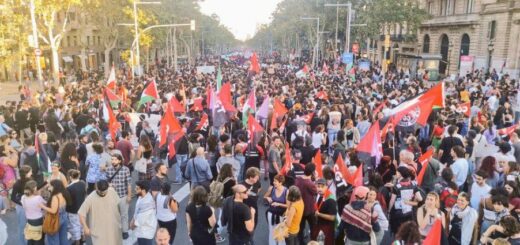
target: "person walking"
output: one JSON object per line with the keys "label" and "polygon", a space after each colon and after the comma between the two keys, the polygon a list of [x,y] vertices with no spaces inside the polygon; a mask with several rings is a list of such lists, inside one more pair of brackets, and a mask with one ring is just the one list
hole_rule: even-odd
{"label": "person walking", "polygon": [[193,245],[216,245],[215,236],[213,230],[216,224],[216,220],[214,212],[214,209],[207,205],[208,193],[205,188],[201,186],[196,186],[192,191],[190,197],[190,202],[186,208],[186,216],[188,235],[191,238]]}
{"label": "person walking", "polygon": [[302,221],[304,210],[304,202],[300,191],[297,186],[292,186],[288,189],[287,198],[287,209],[285,213],[285,218],[284,222],[288,228],[288,235],[285,240],[286,245],[301,245],[299,242],[298,236],[300,229]]}
{"label": "person walking", "polygon": [[41,227],[43,224],[43,211],[40,205],[45,205],[46,202],[37,191],[37,183],[33,180],[29,180],[25,185],[24,190],[24,194],[21,199],[21,201],[25,214],[27,221],[26,226],[24,230],[30,230],[34,232],[31,236],[24,236],[27,240],[27,245],[44,245],[44,235]]}
{"label": "person walking", "polygon": [[[116,191],[112,188],[106,180],[99,180],[95,185],[95,192],[89,194],[81,206],[78,212],[85,236],[91,236],[92,242],[94,244],[122,244],[121,218],[119,208],[119,198]],[[86,218],[88,214],[90,218],[88,224]]]}
{"label": "person walking", "polygon": [[106,180],[106,175],[105,171],[106,167],[103,162],[101,154],[103,153],[103,147],[100,143],[96,143],[92,145],[93,151],[94,149],[94,154],[89,155],[86,160],[86,165],[88,168],[86,179],[87,185],[88,183],[88,188],[87,192],[90,194],[95,188],[95,183],[100,180]]}
{"label": "person walking", "polygon": [[310,230],[312,231],[316,222],[316,214],[315,216],[316,209],[315,205],[316,197],[318,193],[317,188],[312,179],[314,175],[316,169],[315,164],[311,163],[306,165],[304,171],[304,176],[296,178],[295,185],[300,191],[302,199],[304,203],[304,210],[302,220],[299,231],[298,237],[300,244],[305,244],[305,232],[306,224],[308,224]]}
{"label": "person walking", "polygon": [[137,237],[137,241],[138,245],[152,245],[155,232],[157,227],[156,208],[154,199],[150,192],[150,185],[148,181],[144,180],[140,180],[136,182],[136,193],[138,197],[135,207],[135,209],[132,221],[130,223],[130,228],[135,231]]}
{"label": "person walking", "polygon": [[255,209],[244,204],[244,200],[248,198],[248,189],[244,185],[238,184],[233,187],[234,197],[226,199],[223,209],[222,217],[221,217],[223,225],[227,225],[229,236],[229,245],[253,245],[253,233],[255,225],[254,217],[256,211]]}
{"label": "person walking", "polygon": [[171,194],[171,188],[170,183],[164,182],[161,186],[161,192],[157,194],[155,199],[156,203],[157,217],[159,229],[163,228],[167,229],[169,235],[169,239],[168,244],[173,245],[176,233],[177,223],[177,214],[179,207],[178,203]]}
{"label": "person walking", "polygon": [[48,213],[55,214],[59,214],[59,228],[56,234],[47,234],[46,238],[47,244],[58,245],[68,245],[70,244],[67,237],[68,219],[67,215],[66,210],[67,203],[71,203],[71,198],[62,181],[58,180],[52,180],[50,183],[49,189],[51,192],[49,199],[50,201],[45,205],[40,203],[40,207]]}
{"label": "person walking", "polygon": [[287,195],[287,188],[283,185],[285,180],[284,175],[277,175],[274,177],[273,186],[269,187],[264,196],[265,200],[269,203],[269,207],[266,212],[268,226],[269,228],[269,245],[284,245],[286,241],[281,241],[279,242],[274,240],[273,235],[274,229],[279,223],[283,221],[282,218],[287,208],[287,203],[286,199]]}
{"label": "person walking", "polygon": [[337,212],[337,205],[334,194],[329,191],[327,187],[327,183],[325,179],[318,179],[316,182],[318,193],[315,204],[316,208],[315,217],[316,215],[316,224],[311,231],[311,240],[317,240],[321,231],[324,238],[324,245],[333,245],[335,236],[335,223]]}
{"label": "person walking", "polygon": [[69,178],[71,182],[67,187],[67,191],[69,192],[71,199],[71,203],[68,204],[66,208],[67,214],[69,221],[68,227],[68,231],[71,235],[72,240],[74,245],[80,245],[81,241],[83,237],[83,230],[79,218],[78,211],[85,199],[87,195],[87,186],[85,182],[80,179],[80,170],[71,169],[68,173]]}
{"label": "person walking", "polygon": [[197,156],[188,161],[185,172],[185,177],[191,180],[191,188],[193,189],[198,186],[203,186],[209,192],[209,188],[210,182],[213,178],[210,167],[208,162],[205,158],[205,152],[203,147],[199,147],[196,151]]}
{"label": "person walking", "polygon": [[119,198],[119,204],[118,204],[120,212],[122,227],[122,236],[125,241],[129,237],[128,232],[129,226],[128,228],[129,220],[128,216],[130,200],[131,202],[132,192],[131,187],[132,183],[130,171],[127,167],[123,165],[123,156],[120,154],[112,154],[112,164],[106,170],[106,178],[109,183],[115,190]]}

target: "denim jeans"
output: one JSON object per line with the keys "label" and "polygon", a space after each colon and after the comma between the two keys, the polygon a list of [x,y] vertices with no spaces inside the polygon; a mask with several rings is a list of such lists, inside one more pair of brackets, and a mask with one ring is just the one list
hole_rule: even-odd
{"label": "denim jeans", "polygon": [[188,159],[188,155],[186,154],[178,154],[174,157],[176,157],[177,162],[175,165],[175,181],[177,182],[181,182],[183,178],[182,179],[181,166],[185,166]]}
{"label": "denim jeans", "polygon": [[139,238],[137,238],[137,244],[140,245],[152,245],[153,243],[153,239]]}
{"label": "denim jeans", "polygon": [[520,111],[515,111],[514,114],[514,123],[515,125],[519,123],[518,122],[520,121]]}
{"label": "denim jeans", "polygon": [[18,237],[19,244],[26,244],[26,242],[25,237],[23,232],[27,221],[26,219],[25,212],[22,206],[17,204],[16,207],[16,212],[18,223]]}
{"label": "denim jeans", "polygon": [[66,212],[64,208],[63,208],[59,210],[59,230],[56,234],[50,235],[46,235],[46,239],[47,243],[45,244],[54,245],[69,245],[70,243],[68,240],[67,234],[68,230],[68,217]]}

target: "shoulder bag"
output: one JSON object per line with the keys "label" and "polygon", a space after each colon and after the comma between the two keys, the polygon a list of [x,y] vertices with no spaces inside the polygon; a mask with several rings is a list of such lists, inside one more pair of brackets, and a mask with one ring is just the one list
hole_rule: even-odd
{"label": "shoulder bag", "polygon": [[57,196],[58,200],[58,210],[53,214],[49,212],[46,213],[44,217],[43,226],[42,224],[42,229],[45,234],[51,235],[56,234],[59,230],[59,222],[60,224],[59,217],[59,199]]}

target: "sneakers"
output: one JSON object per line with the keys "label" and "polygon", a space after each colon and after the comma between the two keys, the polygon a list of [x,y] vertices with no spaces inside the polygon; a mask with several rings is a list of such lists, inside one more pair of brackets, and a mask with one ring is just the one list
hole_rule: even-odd
{"label": "sneakers", "polygon": [[217,232],[215,235],[216,243],[221,243],[225,241],[226,239],[219,234]]}
{"label": "sneakers", "polygon": [[125,240],[129,238],[129,236],[128,232],[123,232],[122,234],[123,240]]}

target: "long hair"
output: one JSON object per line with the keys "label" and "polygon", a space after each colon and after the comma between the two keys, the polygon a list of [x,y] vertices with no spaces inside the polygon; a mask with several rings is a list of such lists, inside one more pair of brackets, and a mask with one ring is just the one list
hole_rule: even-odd
{"label": "long hair", "polygon": [[75,157],[79,156],[77,154],[76,147],[75,143],[71,142],[65,144],[62,150],[60,157],[61,162],[66,161],[70,159],[70,157],[75,156]]}
{"label": "long hair", "polygon": [[151,149],[152,149],[152,145],[150,139],[147,134],[142,134],[140,137],[139,144],[144,147],[147,151]]}
{"label": "long hair", "polygon": [[[56,179],[50,182],[50,184],[52,187],[52,191],[50,196],[49,199],[50,201],[55,196],[61,193],[66,201],[66,202],[70,204],[71,199],[69,193],[63,184],[64,183],[60,180]],[[52,200],[47,203],[48,208],[49,207],[51,207]]]}
{"label": "long hair", "polygon": [[218,181],[223,182],[226,178],[233,177],[233,169],[231,164],[224,164],[220,170],[220,172],[218,176]]}

